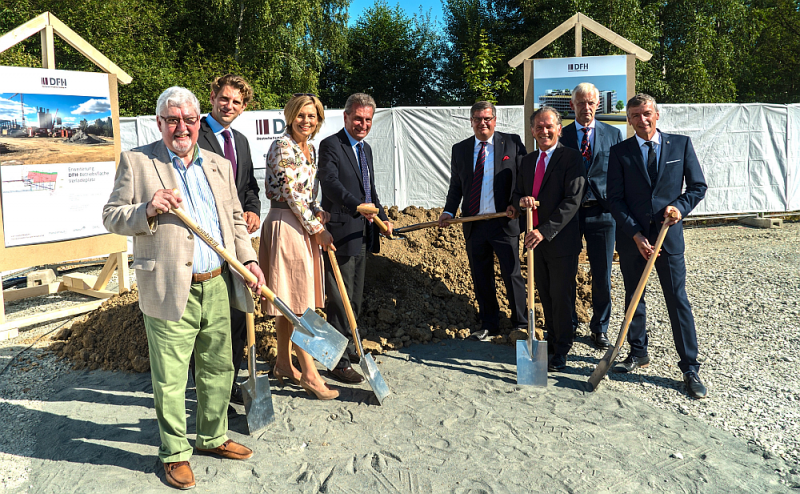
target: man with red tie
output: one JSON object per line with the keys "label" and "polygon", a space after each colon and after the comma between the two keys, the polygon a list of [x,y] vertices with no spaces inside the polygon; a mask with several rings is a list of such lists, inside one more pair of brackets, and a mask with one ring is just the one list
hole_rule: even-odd
{"label": "man with red tie", "polygon": [[[549,359],[548,368],[551,372],[566,368],[566,357],[573,343],[572,310],[575,304],[578,257],[582,247],[577,213],[583,196],[586,180],[581,152],[562,145],[559,140],[562,127],[560,114],[552,107],[542,106],[530,116],[531,132],[537,143],[538,151],[527,155],[521,161],[513,203],[523,208],[534,208],[533,221],[534,229],[525,235],[524,246],[534,250],[534,277],[543,308],[547,333]],[[534,201],[538,201],[540,206],[534,207]]]}
{"label": "man with red tie", "polygon": [[448,226],[447,219],[453,218],[460,204],[463,216],[473,216],[507,211],[510,217],[464,223],[463,228],[467,252],[481,323],[480,329],[472,333],[470,338],[483,341],[500,334],[499,327],[500,308],[497,301],[494,270],[494,258],[496,254],[507,292],[512,325],[516,328],[527,328],[526,291],[520,270],[519,249],[519,222],[511,217],[515,210],[510,207],[517,174],[517,158],[527,153],[518,135],[495,132],[496,120],[496,110],[493,104],[487,101],[474,103],[470,112],[473,136],[454,145],[452,149],[450,183],[444,210],[439,219],[439,227],[444,228]]}

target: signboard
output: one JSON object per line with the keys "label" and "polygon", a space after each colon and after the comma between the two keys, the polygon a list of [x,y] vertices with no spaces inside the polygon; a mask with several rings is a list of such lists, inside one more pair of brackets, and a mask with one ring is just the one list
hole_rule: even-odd
{"label": "signboard", "polygon": [[599,105],[595,116],[596,120],[619,127],[624,136],[627,132],[625,104],[633,94],[628,94],[629,84],[634,78],[628,79],[629,55],[612,56],[581,57],[533,60],[533,106],[535,110],[542,105],[551,106],[562,113],[563,125],[567,125],[573,121],[574,114],[569,105],[573,89],[580,83],[587,82],[594,84],[600,92]]}
{"label": "signboard", "polygon": [[115,170],[115,140],[108,74],[14,67],[0,67],[0,195],[2,199],[3,227],[5,247],[10,247],[60,241],[107,234],[102,224],[101,211],[113,186]]}

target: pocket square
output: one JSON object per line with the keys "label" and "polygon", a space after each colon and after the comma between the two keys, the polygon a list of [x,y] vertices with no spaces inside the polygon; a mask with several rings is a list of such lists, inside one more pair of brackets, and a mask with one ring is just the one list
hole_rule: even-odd
{"label": "pocket square", "polygon": [[669,164],[679,162],[682,160],[679,159],[675,160],[668,161],[664,164]]}
{"label": "pocket square", "polygon": [[508,160],[509,159],[509,155],[508,157],[507,155],[503,157],[502,161]]}

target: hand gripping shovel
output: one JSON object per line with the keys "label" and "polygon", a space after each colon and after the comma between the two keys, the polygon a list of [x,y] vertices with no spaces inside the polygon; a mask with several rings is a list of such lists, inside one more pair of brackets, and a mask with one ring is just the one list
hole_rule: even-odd
{"label": "hand gripping shovel", "polygon": [[390,391],[379,370],[371,354],[365,354],[363,350],[355,319],[346,289],[341,274],[336,256],[332,250],[328,250],[330,261],[337,283],[346,312],[358,353],[361,359],[360,364],[362,371],[366,377],[369,384],[378,399],[379,404],[382,404],[384,399],[390,395]]}
{"label": "hand gripping shovel", "polygon": [[[310,355],[324,365],[327,369],[332,370],[341,358],[347,346],[347,339],[311,309],[306,309],[302,317],[298,318],[265,284],[260,287],[262,293],[293,325],[295,329],[290,340]],[[180,218],[188,227],[227,261],[230,266],[234,269],[248,282],[257,283],[257,278],[250,271],[215,241],[208,233],[203,230],[180,208],[172,208],[172,212]]]}
{"label": "hand gripping shovel", "polygon": [[253,313],[246,313],[248,355],[248,365],[249,377],[241,386],[250,436],[267,426],[275,420],[274,411],[269,382],[267,375],[260,376],[256,375],[256,345]]}
{"label": "hand gripping shovel", "polygon": [[[527,249],[527,287],[528,295],[527,299],[528,313],[528,338],[524,340],[517,340],[516,352],[517,360],[517,384],[522,385],[529,385],[541,387],[547,387],[547,343],[538,340],[541,335],[537,334],[537,340],[533,339],[535,328],[533,260],[534,254],[532,249]],[[531,232],[533,228],[533,208],[527,208],[527,232]]]}
{"label": "hand gripping shovel", "polygon": [[367,214],[371,213],[376,214],[373,220],[378,227],[382,235],[387,239],[392,240],[406,239],[408,238],[402,235],[388,234],[388,228],[384,222],[376,215],[380,211],[376,207],[362,206],[361,205],[356,208],[358,212]]}
{"label": "hand gripping shovel", "polygon": [[667,221],[665,221],[658,235],[653,254],[649,258],[633,296],[629,304],[615,345],[609,349],[598,363],[588,380],[590,391],[596,390],[602,380],[605,376],[618,355],[621,348],[625,341],[630,324],[655,263],[659,253],[668,229]]}

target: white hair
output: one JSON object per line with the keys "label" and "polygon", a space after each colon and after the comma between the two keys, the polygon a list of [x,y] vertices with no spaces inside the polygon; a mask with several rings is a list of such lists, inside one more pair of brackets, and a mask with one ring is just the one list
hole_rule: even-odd
{"label": "white hair", "polygon": [[586,95],[594,95],[599,101],[599,90],[592,83],[584,82],[579,84],[573,89],[571,97],[572,102],[575,103],[577,98],[579,94]]}
{"label": "white hair", "polygon": [[180,107],[188,104],[192,106],[199,117],[201,113],[199,102],[196,96],[189,90],[185,88],[177,86],[173,86],[162,92],[157,101],[156,110],[156,116],[162,116],[162,112],[166,111],[168,106]]}

